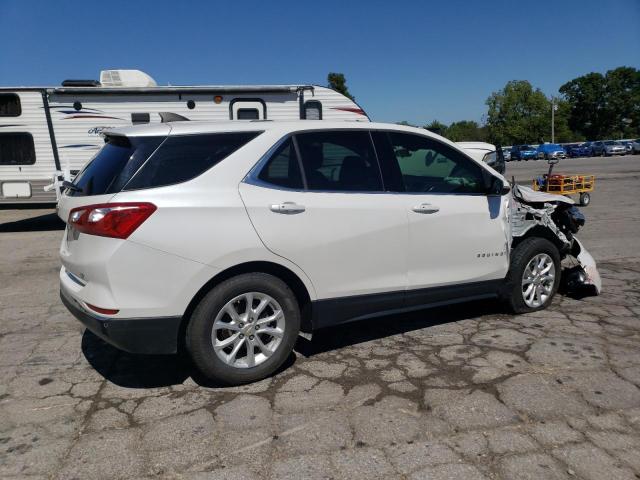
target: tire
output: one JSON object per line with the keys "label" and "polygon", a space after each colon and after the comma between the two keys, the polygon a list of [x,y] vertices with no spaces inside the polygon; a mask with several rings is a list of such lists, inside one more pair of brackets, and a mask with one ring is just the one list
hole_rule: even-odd
{"label": "tire", "polygon": [[[558,288],[561,273],[560,256],[557,248],[548,240],[538,237],[530,237],[518,244],[512,253],[509,271],[506,278],[503,298],[508,308],[514,313],[526,313],[544,309],[549,305]],[[539,255],[546,258],[552,266],[553,279],[542,283],[542,290],[538,298],[534,292],[534,303],[526,303],[524,296],[524,274],[526,269],[530,275],[529,264]],[[535,303],[536,298],[540,299],[540,304]],[[545,285],[550,289],[544,293]]]}
{"label": "tire", "polygon": [[584,192],[580,194],[579,200],[579,204],[584,207],[588,206],[590,203],[590,195],[588,192]]}
{"label": "tire", "polygon": [[[285,361],[292,351],[300,330],[300,309],[294,293],[284,282],[275,276],[264,273],[248,273],[231,278],[221,283],[207,293],[194,310],[186,330],[186,347],[197,369],[208,379],[218,384],[229,385],[239,385],[263,379],[277,370]],[[253,309],[258,309],[262,301],[266,302],[261,313],[251,321],[246,319],[248,298],[252,299]],[[226,347],[214,349],[214,335],[217,342],[223,342],[233,337],[237,338]],[[265,324],[267,317],[274,317],[278,309],[283,314],[277,319]],[[232,320],[229,307],[236,312],[236,321]],[[268,330],[274,334],[260,332],[256,334],[255,326],[264,331]],[[229,361],[229,356],[236,350],[233,360]],[[270,347],[273,351],[268,355],[264,353]],[[218,328],[214,331],[214,323],[217,319]],[[249,345],[254,353],[252,357],[249,353]],[[226,361],[220,357],[228,357]],[[223,327],[229,325],[229,330]],[[264,345],[265,351],[259,344]]]}

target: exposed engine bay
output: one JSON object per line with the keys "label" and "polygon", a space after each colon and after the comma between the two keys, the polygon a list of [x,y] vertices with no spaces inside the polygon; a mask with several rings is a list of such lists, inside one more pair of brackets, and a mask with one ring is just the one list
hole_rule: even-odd
{"label": "exposed engine bay", "polygon": [[564,196],[536,191],[524,186],[518,185],[513,181],[511,187],[511,197],[509,210],[512,241],[512,245],[520,239],[530,235],[537,235],[547,237],[555,243],[563,260],[562,286],[568,294],[580,297],[599,294],[601,290],[601,279],[594,259],[575,236],[578,231],[585,223],[585,217],[575,205],[572,199]]}

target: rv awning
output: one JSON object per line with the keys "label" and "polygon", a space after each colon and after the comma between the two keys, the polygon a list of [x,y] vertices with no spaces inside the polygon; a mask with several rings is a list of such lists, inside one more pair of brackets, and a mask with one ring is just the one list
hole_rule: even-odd
{"label": "rv awning", "polygon": [[262,86],[254,85],[249,86],[194,86],[158,87],[139,87],[135,88],[117,87],[66,87],[47,89],[48,93],[61,94],[78,94],[85,95],[98,94],[102,95],[107,94],[119,94],[123,95],[142,94],[174,93],[179,94],[183,93],[200,94],[230,94],[253,93],[293,93],[299,90],[311,90],[315,87],[311,85],[266,85]]}

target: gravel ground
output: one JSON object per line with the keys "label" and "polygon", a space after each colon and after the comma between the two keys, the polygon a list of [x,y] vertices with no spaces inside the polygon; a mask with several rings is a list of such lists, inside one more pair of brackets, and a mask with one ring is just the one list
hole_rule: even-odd
{"label": "gravel ground", "polygon": [[[316,332],[311,341],[301,339],[294,355],[276,376],[245,387],[217,388],[201,380],[180,358],[129,355],[114,349],[83,330],[58,301],[58,269],[57,248],[63,232],[49,209],[0,210],[0,326],[0,478],[76,478],[303,479],[418,478],[439,479],[640,479],[640,269],[637,183],[639,157],[625,157],[619,167],[574,159],[572,165],[604,175],[586,212],[588,222],[580,236],[595,255],[605,282],[602,296],[578,300],[558,296],[546,312],[517,316],[504,314],[494,302],[473,303],[362,322]],[[529,174],[525,166],[509,164],[507,171],[520,169],[521,178]]]}

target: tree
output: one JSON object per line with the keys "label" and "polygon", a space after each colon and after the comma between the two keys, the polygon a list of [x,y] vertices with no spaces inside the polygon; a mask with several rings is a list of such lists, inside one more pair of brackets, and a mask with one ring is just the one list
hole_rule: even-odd
{"label": "tree", "polygon": [[425,129],[442,136],[446,136],[447,126],[447,125],[437,120],[433,120],[433,121],[423,127]]}
{"label": "tree", "polygon": [[619,67],[604,74],[593,72],[574,79],[561,86],[559,90],[568,103],[569,107],[568,120],[569,127],[589,139],[600,139],[614,136],[619,137],[640,135],[640,71],[631,67]]}
{"label": "tree", "polygon": [[550,140],[551,122],[551,103],[540,89],[534,89],[528,81],[514,80],[507,83],[503,89],[490,95],[486,102],[488,107],[487,120],[488,138],[491,143],[506,145],[526,143],[541,143],[546,140]]}
{"label": "tree", "polygon": [[605,137],[611,129],[611,121],[606,103],[606,79],[602,74],[593,72],[569,81],[560,87],[559,91],[569,104],[569,115],[568,122],[571,129],[582,134],[587,138],[595,140]]}
{"label": "tree", "polygon": [[343,73],[338,73],[332,72],[328,74],[327,80],[328,82],[328,87],[344,95],[350,99],[355,101],[355,98],[350,93],[346,84],[346,79]]}
{"label": "tree", "polygon": [[617,138],[630,137],[640,135],[640,70],[630,67],[620,67],[613,70],[608,71],[605,76],[607,93],[606,101],[606,107],[609,112],[607,117],[611,122],[611,134]]}
{"label": "tree", "polygon": [[486,138],[486,133],[484,128],[480,126],[476,121],[464,120],[463,121],[453,122],[446,130],[446,137],[454,142],[465,141],[484,141]]}

